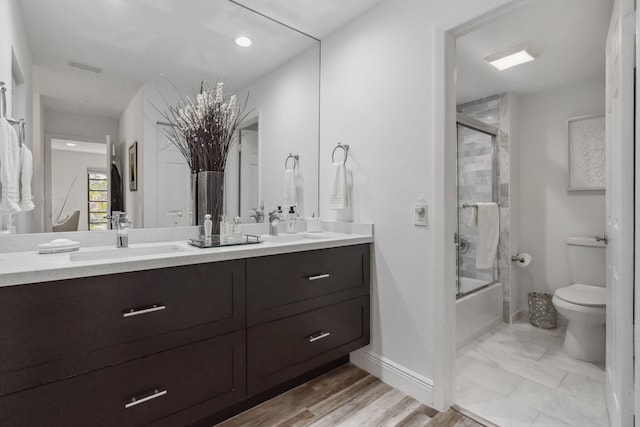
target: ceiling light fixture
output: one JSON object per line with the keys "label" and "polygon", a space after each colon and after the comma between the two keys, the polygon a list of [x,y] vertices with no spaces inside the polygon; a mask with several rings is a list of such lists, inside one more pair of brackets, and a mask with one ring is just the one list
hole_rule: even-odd
{"label": "ceiling light fixture", "polygon": [[485,57],[484,60],[496,68],[501,71],[528,62],[533,61],[537,56],[532,53],[529,49],[518,48]]}
{"label": "ceiling light fixture", "polygon": [[98,67],[93,66],[81,63],[71,61],[68,63],[71,67],[95,73],[101,73],[102,69]]}
{"label": "ceiling light fixture", "polygon": [[248,47],[252,45],[252,40],[249,38],[245,36],[240,36],[235,39],[236,46],[237,45],[241,47]]}
{"label": "ceiling light fixture", "polygon": [[77,145],[76,143],[72,143],[68,142],[67,144],[66,142],[66,146],[71,147],[76,147]]}

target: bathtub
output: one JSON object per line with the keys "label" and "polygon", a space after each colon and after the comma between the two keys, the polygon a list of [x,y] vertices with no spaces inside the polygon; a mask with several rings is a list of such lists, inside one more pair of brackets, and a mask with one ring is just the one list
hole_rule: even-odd
{"label": "bathtub", "polygon": [[[500,283],[493,283],[484,288],[456,300],[456,341],[458,349],[469,343],[502,322],[503,298],[503,285]],[[473,286],[473,283],[464,283],[461,279],[461,288],[466,285]]]}
{"label": "bathtub", "polygon": [[460,295],[464,296],[463,295],[488,285],[487,281],[485,280],[473,279],[475,278],[459,277],[460,285]]}

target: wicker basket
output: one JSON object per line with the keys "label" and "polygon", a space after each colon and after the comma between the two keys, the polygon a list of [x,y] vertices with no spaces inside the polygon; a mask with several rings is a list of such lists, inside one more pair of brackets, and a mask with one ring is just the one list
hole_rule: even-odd
{"label": "wicker basket", "polygon": [[533,292],[528,294],[529,320],[530,324],[536,327],[544,329],[554,329],[557,325],[557,312],[552,302],[552,294]]}

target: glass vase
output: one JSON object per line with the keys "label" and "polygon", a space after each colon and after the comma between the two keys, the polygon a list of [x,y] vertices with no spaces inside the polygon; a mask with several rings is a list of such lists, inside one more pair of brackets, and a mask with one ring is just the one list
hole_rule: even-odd
{"label": "glass vase", "polygon": [[191,179],[191,183],[193,206],[193,225],[204,225],[204,215],[210,214],[213,224],[212,235],[220,235],[220,226],[219,217],[224,213],[224,172],[208,171],[193,173]]}

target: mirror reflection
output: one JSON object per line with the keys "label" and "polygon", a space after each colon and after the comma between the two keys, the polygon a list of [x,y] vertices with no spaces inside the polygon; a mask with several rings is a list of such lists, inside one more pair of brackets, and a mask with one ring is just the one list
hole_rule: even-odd
{"label": "mirror reflection", "polygon": [[[183,2],[150,0],[101,0],[90,2],[78,0],[11,0],[0,5],[0,23],[10,28],[9,47],[0,51],[0,80],[6,85],[7,117],[26,120],[24,144],[33,154],[33,211],[0,214],[0,233],[107,230],[110,211],[130,211],[134,227],[166,227],[191,225],[193,213],[189,168],[178,149],[167,140],[162,112],[185,96],[194,97],[203,81],[211,85],[224,81],[226,91],[237,95],[238,101],[250,97],[246,110],[252,112],[241,126],[225,169],[224,213],[229,217],[241,216],[243,223],[263,220],[262,210],[272,210],[284,202],[285,159],[292,153],[299,156],[296,205],[300,216],[309,216],[317,209],[318,187],[319,71],[320,54],[318,41],[226,0],[188,0]],[[248,48],[235,43],[240,36],[251,40]]]}

